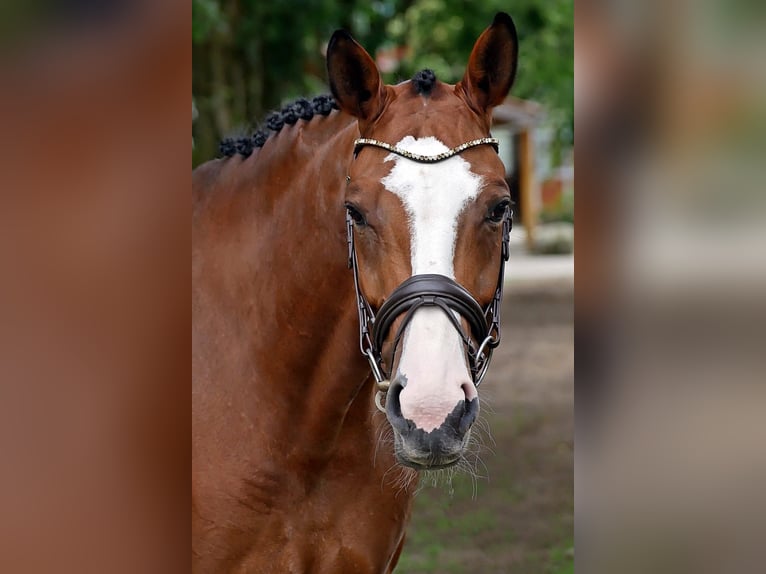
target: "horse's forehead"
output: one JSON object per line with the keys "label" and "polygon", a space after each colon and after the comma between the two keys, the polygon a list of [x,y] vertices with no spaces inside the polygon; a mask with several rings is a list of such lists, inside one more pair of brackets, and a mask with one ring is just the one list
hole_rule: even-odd
{"label": "horse's forehead", "polygon": [[455,94],[453,86],[439,82],[438,87],[428,96],[413,93],[407,82],[393,88],[397,95],[383,113],[379,123],[380,131],[369,136],[393,143],[408,135],[418,138],[433,136],[451,147],[470,140],[486,135],[476,117],[464,100]]}
{"label": "horse's forehead", "polygon": [[[458,154],[448,159],[435,163],[420,163],[390,152],[385,158],[385,163],[391,166],[389,171],[381,181],[385,188],[401,198],[407,206],[422,204],[427,205],[433,202],[433,206],[449,204],[455,209],[463,206],[465,202],[476,198],[482,186],[482,178],[472,168],[471,164]],[[420,155],[435,155],[449,150],[446,144],[433,135],[419,138],[408,135],[396,142],[396,147]]]}
{"label": "horse's forehead", "polygon": [[[467,204],[476,200],[482,187],[482,177],[472,171],[470,163],[458,155],[437,163],[425,164],[391,153],[385,159],[385,163],[393,163],[391,170],[381,181],[384,187],[400,199],[408,217],[411,249],[411,266],[413,274],[426,273],[436,273],[454,278],[454,255],[458,221]],[[447,146],[435,137],[416,138],[412,136],[406,136],[397,143],[398,147],[411,152],[426,155],[433,155],[449,150]]]}
{"label": "horse's forehead", "polygon": [[[396,96],[376,123],[376,129],[365,135],[419,155],[432,156],[449,150],[462,144],[489,135],[463,99],[457,96],[452,85],[438,82],[429,96],[414,93],[408,82],[393,87]],[[368,173],[377,175],[376,180],[404,201],[406,207],[411,212],[413,203],[426,204],[431,201],[452,204],[455,209],[476,198],[481,190],[483,179],[480,174],[489,174],[494,168],[494,151],[481,146],[471,153],[470,162],[460,154],[440,162],[429,164],[419,163],[392,153],[387,155],[380,165],[381,171],[372,170]],[[422,210],[430,211],[425,204]]]}
{"label": "horse's forehead", "polygon": [[[453,218],[457,216],[466,203],[478,196],[482,181],[481,177],[472,171],[470,163],[458,155],[437,163],[427,164],[417,162],[392,153],[385,158],[386,163],[393,162],[389,173],[381,180],[385,188],[400,198],[412,218],[439,216]],[[445,143],[432,136],[421,138],[406,136],[395,144],[401,149],[423,155],[434,155],[450,150]]]}

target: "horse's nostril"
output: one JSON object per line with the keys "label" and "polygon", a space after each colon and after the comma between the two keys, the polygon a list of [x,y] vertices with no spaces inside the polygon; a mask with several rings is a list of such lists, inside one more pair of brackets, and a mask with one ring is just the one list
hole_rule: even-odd
{"label": "horse's nostril", "polygon": [[464,404],[463,413],[459,421],[458,427],[458,431],[461,435],[466,433],[477,418],[479,410],[479,404],[478,395],[474,390],[474,398],[469,400],[468,397],[468,393],[466,393],[466,400]]}
{"label": "horse's nostril", "polygon": [[404,387],[398,377],[391,382],[387,393],[385,406],[386,410],[386,414],[389,421],[394,428],[401,433],[406,433],[409,429],[409,425],[402,414],[400,400],[401,393]]}

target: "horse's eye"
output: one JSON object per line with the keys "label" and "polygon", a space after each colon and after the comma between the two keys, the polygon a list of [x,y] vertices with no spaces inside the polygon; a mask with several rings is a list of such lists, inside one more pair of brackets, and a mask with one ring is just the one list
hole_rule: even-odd
{"label": "horse's eye", "polygon": [[487,220],[493,223],[500,223],[504,218],[508,209],[510,202],[508,199],[504,199],[494,206],[488,213]]}
{"label": "horse's eye", "polygon": [[345,205],[347,211],[351,217],[355,225],[360,226],[366,226],[366,220],[363,214],[353,205],[347,202]]}

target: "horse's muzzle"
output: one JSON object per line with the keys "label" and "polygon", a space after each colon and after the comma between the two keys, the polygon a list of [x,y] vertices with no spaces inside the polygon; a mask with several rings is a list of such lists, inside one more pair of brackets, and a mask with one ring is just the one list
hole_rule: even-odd
{"label": "horse's muzzle", "polygon": [[400,396],[403,386],[400,380],[396,379],[391,384],[386,400],[386,415],[394,431],[396,457],[401,464],[420,470],[444,468],[456,464],[461,458],[470,437],[470,429],[478,414],[479,408],[479,400],[477,396],[471,400],[460,400],[439,427],[427,432],[401,414]]}

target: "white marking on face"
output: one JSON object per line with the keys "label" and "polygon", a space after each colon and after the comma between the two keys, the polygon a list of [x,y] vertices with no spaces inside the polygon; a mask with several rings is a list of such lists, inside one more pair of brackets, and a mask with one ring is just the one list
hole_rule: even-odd
{"label": "white marking on face", "polygon": [[[434,164],[419,163],[391,153],[384,161],[394,161],[395,165],[381,183],[401,200],[408,216],[411,239],[411,260],[412,274],[437,273],[454,279],[454,256],[459,216],[467,205],[478,197],[482,184],[482,178],[471,171],[469,163],[458,155]],[[398,371],[407,378],[407,385],[400,395],[402,414],[427,432],[439,427],[460,400],[476,398],[477,394],[468,371],[461,339],[448,317],[439,308],[427,307],[417,311],[406,329]],[[434,137],[416,139],[408,135],[396,145],[415,154],[434,155],[448,150],[447,146]]]}
{"label": "white marking on face", "polygon": [[[408,214],[411,234],[411,262],[413,275],[427,273],[438,273],[454,279],[454,254],[458,217],[466,205],[478,196],[482,182],[481,177],[470,171],[470,164],[458,155],[434,164],[417,163],[392,153],[384,161],[394,161],[395,165],[382,182],[385,187],[400,198]],[[396,145],[411,152],[423,155],[434,155],[450,150],[435,137],[416,139],[408,135]]]}

